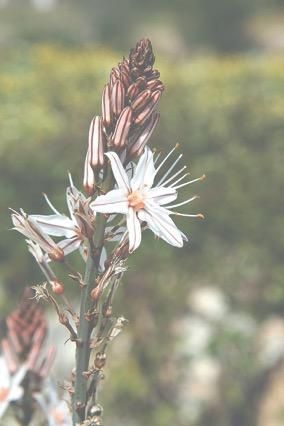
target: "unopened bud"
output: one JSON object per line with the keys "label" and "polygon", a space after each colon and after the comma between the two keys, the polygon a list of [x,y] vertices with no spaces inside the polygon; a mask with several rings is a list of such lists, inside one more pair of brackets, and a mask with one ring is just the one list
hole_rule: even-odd
{"label": "unopened bud", "polygon": [[122,148],[126,143],[129,131],[132,121],[132,110],[130,106],[124,108],[119,117],[117,121],[112,139],[112,143],[115,147],[120,148]]}
{"label": "unopened bud", "polygon": [[110,75],[110,82],[112,86],[114,85],[116,81],[120,78],[120,73],[118,68],[114,67],[115,68],[112,68]]}
{"label": "unopened bud", "polygon": [[154,110],[161,96],[161,91],[157,90],[156,91],[152,93],[150,102],[149,102],[143,110],[138,114],[134,120],[135,124],[141,125],[146,122],[146,121],[150,116]]}
{"label": "unopened bud", "polygon": [[123,71],[121,71],[120,76],[120,78],[123,83],[125,88],[127,89],[130,85],[131,84],[131,80],[129,74]]}
{"label": "unopened bud", "polygon": [[50,281],[51,287],[52,287],[52,291],[56,294],[59,295],[63,294],[64,290],[64,285],[58,281]]}
{"label": "unopened bud", "polygon": [[130,146],[128,151],[128,155],[131,157],[140,156],[144,149],[147,143],[155,129],[157,124],[159,120],[160,114],[156,112],[153,112],[149,120],[147,123],[135,137],[131,142],[132,142]]}
{"label": "unopened bud", "polygon": [[139,92],[139,88],[137,84],[136,83],[132,83],[129,87],[126,94],[128,98],[128,99],[132,100],[133,99],[137,96]]}
{"label": "unopened bud", "polygon": [[97,116],[92,119],[89,131],[89,139],[88,143],[89,157],[90,164],[93,169],[103,167],[104,163],[104,135],[102,125],[102,121],[101,117]]}
{"label": "unopened bud", "polygon": [[161,81],[156,79],[152,80],[149,80],[147,83],[147,88],[152,90],[153,91],[157,89],[162,90],[164,89],[164,87]]}
{"label": "unopened bud", "polygon": [[105,366],[106,362],[106,355],[107,354],[98,352],[96,355],[94,364],[97,369],[101,369]]}
{"label": "unopened bud", "polygon": [[124,107],[125,97],[125,89],[123,84],[121,80],[117,80],[113,86],[111,93],[111,95],[112,109],[115,116],[119,116],[119,115]]}
{"label": "unopened bud", "polygon": [[90,164],[89,155],[89,148],[85,159],[84,172],[83,186],[88,195],[92,196],[94,194],[95,184],[95,177],[94,172]]}
{"label": "unopened bud", "polygon": [[135,112],[139,112],[140,110],[146,106],[149,101],[151,97],[151,90],[147,90],[147,89],[143,91],[134,99],[131,106]]}
{"label": "unopened bud", "polygon": [[111,91],[110,86],[108,83],[104,88],[102,96],[102,116],[103,122],[105,126],[109,126],[111,123],[112,119],[111,100]]}

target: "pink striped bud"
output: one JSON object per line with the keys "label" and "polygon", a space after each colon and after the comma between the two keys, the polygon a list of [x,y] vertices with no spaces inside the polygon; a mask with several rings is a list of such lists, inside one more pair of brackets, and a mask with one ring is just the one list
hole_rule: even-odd
{"label": "pink striped bud", "polygon": [[88,149],[87,154],[85,160],[84,171],[83,186],[88,195],[90,195],[90,196],[94,194],[95,184],[95,177],[94,172],[90,164],[89,155],[89,151]]}
{"label": "pink striped bud", "polygon": [[123,84],[121,80],[117,80],[113,86],[112,88],[111,95],[112,109],[115,116],[119,116],[119,115],[124,107],[125,97],[125,89]]}
{"label": "pink striped bud", "polygon": [[133,99],[137,96],[139,92],[139,87],[135,84],[137,83],[132,83],[129,87],[127,91],[127,95],[128,99],[132,100]]}
{"label": "pink striped bud", "polygon": [[161,96],[161,91],[157,90],[156,91],[152,93],[150,102],[146,105],[146,106],[136,117],[134,121],[135,124],[140,125],[141,125],[146,122],[146,121],[150,116],[154,110]]}
{"label": "pink striped bud", "polygon": [[120,77],[120,73],[118,68],[114,67],[115,68],[112,68],[110,75],[110,84],[113,86],[115,83]]}
{"label": "pink striped bud", "polygon": [[142,108],[146,106],[149,101],[151,97],[151,90],[144,90],[135,98],[132,104],[132,107],[135,112],[139,112]]}
{"label": "pink striped bud", "polygon": [[153,91],[157,89],[162,90],[164,89],[164,87],[161,81],[159,80],[153,79],[155,80],[149,80],[147,83],[147,88],[152,90]]}
{"label": "pink striped bud", "polygon": [[109,126],[111,123],[112,119],[111,100],[111,91],[110,86],[108,83],[104,88],[102,96],[102,116],[103,122],[105,126]]}
{"label": "pink striped bud", "polygon": [[140,156],[142,153],[147,143],[155,129],[160,117],[160,114],[156,112],[153,112],[149,120],[139,133],[136,134],[135,139],[134,138],[130,141],[131,143],[130,147],[128,151],[128,155],[131,157]]}
{"label": "pink striped bud", "polygon": [[133,114],[131,107],[130,108],[129,106],[124,108],[120,115],[116,124],[116,125],[112,139],[112,142],[114,146],[118,148],[122,148],[126,143],[129,131],[132,121],[132,112]]}
{"label": "pink striped bud", "polygon": [[131,82],[131,80],[129,74],[123,71],[121,71],[120,75],[120,79],[121,79],[126,89],[130,86]]}
{"label": "pink striped bud", "polygon": [[104,163],[104,135],[102,125],[102,121],[101,117],[97,116],[93,118],[89,130],[88,151],[89,149],[89,159],[91,167],[94,169],[103,167]]}

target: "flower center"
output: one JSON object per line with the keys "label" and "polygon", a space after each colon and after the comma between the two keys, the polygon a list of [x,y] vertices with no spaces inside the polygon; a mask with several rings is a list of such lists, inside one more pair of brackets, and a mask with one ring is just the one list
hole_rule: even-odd
{"label": "flower center", "polygon": [[9,392],[9,389],[7,388],[0,388],[0,402],[5,400]]}
{"label": "flower center", "polygon": [[145,206],[144,200],[142,195],[141,192],[137,191],[134,191],[128,195],[128,202],[129,206],[134,208],[135,210],[139,210],[144,208]]}

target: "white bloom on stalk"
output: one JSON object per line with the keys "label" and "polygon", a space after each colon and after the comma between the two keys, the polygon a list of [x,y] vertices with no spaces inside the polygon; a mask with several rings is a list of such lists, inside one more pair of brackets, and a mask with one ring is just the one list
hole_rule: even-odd
{"label": "white bloom on stalk", "polygon": [[13,375],[10,374],[7,364],[4,357],[0,357],[0,374],[1,378],[0,383],[0,418],[2,418],[4,414],[10,403],[10,402],[18,400],[23,396],[23,389],[20,385],[28,369],[24,365]]}
{"label": "white bloom on stalk", "polygon": [[44,195],[47,202],[51,209],[53,210],[54,214],[50,215],[29,215],[36,222],[43,232],[51,236],[60,237],[66,237],[56,244],[63,250],[65,256],[78,249],[81,245],[86,237],[87,232],[92,232],[92,225],[88,219],[87,204],[87,200],[82,193],[77,190],[73,184],[70,176],[71,185],[66,189],[66,199],[70,217],[60,213],[50,202],[46,195]]}
{"label": "white bloom on stalk", "polygon": [[133,177],[129,178],[118,156],[115,152],[108,152],[106,154],[110,160],[112,169],[117,185],[117,189],[112,190],[106,194],[98,197],[89,205],[95,212],[108,213],[121,213],[126,215],[126,219],[129,236],[129,252],[134,251],[139,245],[141,241],[141,223],[146,222],[149,228],[157,235],[173,246],[179,247],[183,247],[183,240],[187,240],[186,236],[178,229],[170,217],[172,214],[184,216],[197,217],[204,217],[200,214],[194,215],[180,214],[169,209],[189,203],[198,197],[195,196],[179,204],[163,207],[177,199],[177,189],[181,187],[203,179],[205,176],[194,180],[179,184],[188,174],[188,172],[177,178],[186,167],[183,167],[173,174],[171,177],[167,178],[182,156],[181,154],[173,163],[159,182],[154,186],[154,181],[158,172],[175,149],[175,147],[156,168],[153,154],[147,146],[137,164]]}

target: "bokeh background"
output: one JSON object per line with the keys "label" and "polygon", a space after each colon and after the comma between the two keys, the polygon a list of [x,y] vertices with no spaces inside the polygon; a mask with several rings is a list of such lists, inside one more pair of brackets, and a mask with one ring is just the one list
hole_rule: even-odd
{"label": "bokeh background", "polygon": [[[207,180],[189,189],[202,197],[191,206],[191,212],[205,212],[206,219],[200,222],[184,218],[177,223],[192,239],[182,250],[174,249],[146,234],[141,247],[133,256],[114,310],[130,320],[127,328],[114,344],[100,397],[106,412],[105,425],[198,426],[279,426],[284,424],[284,239],[283,206],[284,158],[284,0],[131,0],[0,0],[0,196],[1,316],[5,316],[14,305],[26,285],[40,282],[42,278],[21,237],[10,231],[8,207],[23,208],[28,212],[48,212],[41,194],[46,192],[61,212],[66,210],[64,193],[67,182],[67,170],[71,171],[77,186],[81,184],[88,128],[92,116],[100,111],[100,94],[110,70],[140,37],[151,37],[166,90],[160,104],[161,120],[151,143],[165,152],[178,141],[194,177],[206,173]],[[71,358],[71,344],[62,345],[60,356],[63,363]],[[69,292],[77,294],[71,281]]]}

